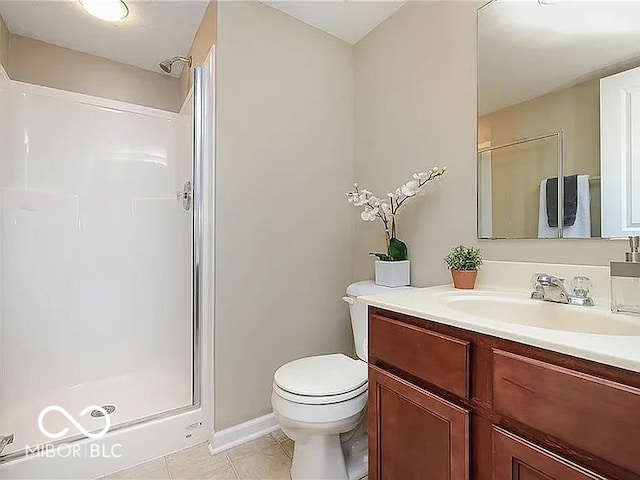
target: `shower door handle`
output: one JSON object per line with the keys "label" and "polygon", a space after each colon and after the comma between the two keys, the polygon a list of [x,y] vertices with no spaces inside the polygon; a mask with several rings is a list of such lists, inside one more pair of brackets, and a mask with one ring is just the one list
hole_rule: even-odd
{"label": "shower door handle", "polygon": [[189,211],[191,209],[193,196],[193,187],[191,181],[187,181],[184,185],[182,191],[177,192],[177,199],[182,201],[182,204],[185,211]]}

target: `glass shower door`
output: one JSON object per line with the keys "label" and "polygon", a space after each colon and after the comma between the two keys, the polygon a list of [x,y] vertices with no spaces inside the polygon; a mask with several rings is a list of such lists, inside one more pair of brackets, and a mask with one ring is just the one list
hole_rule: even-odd
{"label": "glass shower door", "polygon": [[[103,407],[109,414],[112,428],[193,404],[192,250],[193,244],[193,209],[186,209],[181,194],[184,183],[192,178],[191,116],[15,82],[4,81],[0,95],[0,436],[14,434],[13,442],[5,446],[2,456],[20,454],[30,447],[102,429],[106,420],[90,407]],[[62,411],[66,411],[82,428],[77,428]],[[67,428],[67,434],[54,436]]]}

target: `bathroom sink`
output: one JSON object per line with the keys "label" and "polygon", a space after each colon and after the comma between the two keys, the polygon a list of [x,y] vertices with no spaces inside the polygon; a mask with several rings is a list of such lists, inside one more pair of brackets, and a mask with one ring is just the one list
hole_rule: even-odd
{"label": "bathroom sink", "polygon": [[613,314],[601,308],[566,305],[505,295],[494,295],[479,293],[460,294],[456,292],[443,296],[442,300],[446,307],[454,311],[483,318],[527,326],[561,331],[605,335],[628,336],[640,336],[640,321],[626,316]]}

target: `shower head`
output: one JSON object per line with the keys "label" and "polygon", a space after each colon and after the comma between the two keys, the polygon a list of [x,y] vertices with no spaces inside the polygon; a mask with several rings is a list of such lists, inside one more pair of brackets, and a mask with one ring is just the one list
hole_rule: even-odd
{"label": "shower head", "polygon": [[171,73],[173,64],[178,61],[186,63],[189,68],[192,64],[192,56],[187,57],[183,56],[176,56],[171,58],[163,60],[159,64],[160,68],[166,73]]}

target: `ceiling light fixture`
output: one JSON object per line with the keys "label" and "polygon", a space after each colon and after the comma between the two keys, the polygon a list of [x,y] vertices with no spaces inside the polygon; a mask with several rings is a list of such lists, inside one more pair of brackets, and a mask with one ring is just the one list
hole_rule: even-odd
{"label": "ceiling light fixture", "polygon": [[129,10],[126,4],[121,0],[80,0],[80,3],[88,13],[102,20],[113,22],[121,20],[127,17],[129,13]]}

